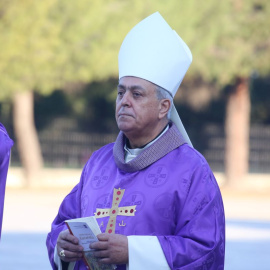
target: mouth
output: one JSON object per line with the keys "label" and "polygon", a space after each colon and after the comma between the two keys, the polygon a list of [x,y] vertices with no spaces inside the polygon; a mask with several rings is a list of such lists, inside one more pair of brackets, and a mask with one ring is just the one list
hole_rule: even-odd
{"label": "mouth", "polygon": [[119,115],[118,113],[118,118],[123,117],[134,117],[132,115],[124,113],[120,113]]}

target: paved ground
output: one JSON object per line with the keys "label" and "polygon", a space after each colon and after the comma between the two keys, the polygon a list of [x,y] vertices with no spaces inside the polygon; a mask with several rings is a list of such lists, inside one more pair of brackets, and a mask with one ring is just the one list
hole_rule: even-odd
{"label": "paved ground", "polygon": [[[45,245],[47,231],[49,231],[51,223],[56,214],[61,201],[71,188],[47,188],[49,187],[25,189],[8,187],[6,192],[5,207],[2,237],[0,245],[0,269],[3,270],[36,270],[51,269],[47,257],[47,253]],[[261,189],[247,188],[235,190],[222,188],[222,192],[225,208],[227,225],[226,234],[226,255],[225,270],[263,270],[270,269],[270,260],[269,256],[270,244],[270,193],[268,188]]]}

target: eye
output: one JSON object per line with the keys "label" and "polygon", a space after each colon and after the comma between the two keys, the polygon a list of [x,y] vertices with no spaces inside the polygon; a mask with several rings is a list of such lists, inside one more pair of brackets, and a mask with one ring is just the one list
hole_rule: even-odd
{"label": "eye", "polygon": [[119,90],[117,95],[119,96],[117,97],[122,97],[124,95],[124,91],[120,90]]}
{"label": "eye", "polygon": [[136,99],[137,98],[141,96],[141,93],[139,92],[134,92],[133,95]]}

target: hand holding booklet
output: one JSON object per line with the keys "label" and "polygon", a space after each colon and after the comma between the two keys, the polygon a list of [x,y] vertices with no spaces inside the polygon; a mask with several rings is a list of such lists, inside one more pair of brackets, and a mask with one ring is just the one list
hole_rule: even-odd
{"label": "hand holding booklet", "polygon": [[101,233],[101,232],[95,217],[94,216],[90,216],[90,217],[79,218],[75,219],[67,220],[65,222],[69,229],[70,233],[77,237],[79,241],[79,243],[84,249],[83,253],[83,258],[85,263],[89,269],[94,270],[112,270],[116,268],[115,265],[101,264],[96,257],[93,256],[93,251],[95,251],[89,247],[91,243],[99,241],[97,237],[96,236]]}

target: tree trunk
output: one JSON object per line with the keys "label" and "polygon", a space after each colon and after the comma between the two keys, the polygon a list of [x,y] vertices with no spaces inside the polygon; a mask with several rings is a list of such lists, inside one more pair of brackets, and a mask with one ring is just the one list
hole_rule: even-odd
{"label": "tree trunk", "polygon": [[34,185],[38,184],[38,175],[43,166],[43,160],[40,146],[37,133],[34,122],[34,107],[33,92],[29,91],[25,92],[16,93],[13,100],[13,115],[14,129],[16,138],[16,142],[25,175],[25,183],[27,186]]}
{"label": "tree trunk", "polygon": [[249,138],[250,116],[250,98],[248,80],[244,78],[238,78],[234,87],[230,93],[229,98],[227,103],[225,127],[226,139],[225,166],[225,172],[226,176],[227,184],[231,186],[239,186],[245,178],[248,172],[249,164]]}

